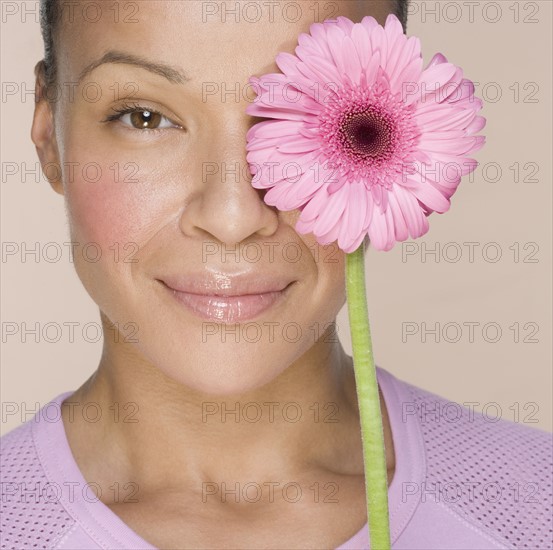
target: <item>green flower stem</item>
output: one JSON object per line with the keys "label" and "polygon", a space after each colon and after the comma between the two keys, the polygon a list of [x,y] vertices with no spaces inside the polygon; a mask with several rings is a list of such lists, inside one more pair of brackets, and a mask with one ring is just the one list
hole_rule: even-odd
{"label": "green flower stem", "polygon": [[391,546],[389,527],[388,492],[387,471],[382,418],[376,373],[373,357],[365,287],[364,258],[364,244],[362,243],[353,253],[346,253],[346,291],[353,352],[353,360],[360,417],[364,464],[367,506],[367,512],[371,550],[389,550]]}

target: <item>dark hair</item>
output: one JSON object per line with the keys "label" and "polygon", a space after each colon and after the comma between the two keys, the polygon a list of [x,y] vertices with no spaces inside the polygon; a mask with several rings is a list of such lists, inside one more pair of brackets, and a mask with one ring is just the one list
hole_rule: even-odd
{"label": "dark hair", "polygon": [[[53,88],[57,81],[57,58],[54,38],[57,34],[61,20],[62,14],[58,0],[40,0],[40,24],[42,36],[44,44],[44,59],[37,64],[35,70],[42,73],[46,90]],[[407,11],[409,0],[390,0],[393,4],[394,8],[392,12],[397,16],[401,23],[405,33],[407,26]]]}
{"label": "dark hair", "polygon": [[57,0],[40,0],[40,25],[44,46],[44,58],[35,65],[35,74],[43,77],[46,90],[53,87],[57,80],[57,57],[55,49],[54,37],[57,33],[61,19],[61,11],[59,8]]}

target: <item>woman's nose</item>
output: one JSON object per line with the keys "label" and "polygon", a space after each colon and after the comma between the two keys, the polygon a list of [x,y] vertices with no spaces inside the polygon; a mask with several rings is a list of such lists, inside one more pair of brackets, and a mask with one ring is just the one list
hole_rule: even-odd
{"label": "woman's nose", "polygon": [[222,243],[234,246],[243,241],[273,235],[278,229],[278,212],[275,208],[264,203],[263,198],[264,192],[253,187],[251,182],[253,177],[250,173],[246,157],[246,132],[252,124],[252,118],[240,111],[239,122],[232,125],[232,120],[228,119],[217,128],[216,136],[206,146],[207,154],[196,165],[195,172],[197,184],[194,192],[189,197],[180,220],[181,231],[187,236],[218,241]]}

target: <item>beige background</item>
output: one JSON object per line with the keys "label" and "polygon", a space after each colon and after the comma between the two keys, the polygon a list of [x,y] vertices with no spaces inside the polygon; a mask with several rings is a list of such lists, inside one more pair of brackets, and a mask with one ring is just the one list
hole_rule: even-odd
{"label": "beige background", "polygon": [[[465,76],[479,83],[476,94],[484,99],[487,145],[475,157],[481,162],[472,179],[465,177],[452,201],[452,209],[445,215],[431,215],[430,232],[423,238],[410,243],[420,252],[402,261],[402,244],[386,253],[369,250],[366,264],[368,298],[376,363],[398,377],[459,403],[475,402],[490,415],[513,420],[547,430],[552,429],[552,313],[551,276],[552,196],[551,159],[552,1],[480,1],[472,13],[463,2],[417,1],[413,1],[407,33],[421,37],[425,62],[438,50],[464,69]],[[101,343],[86,342],[81,335],[85,323],[100,323],[97,308],[82,287],[64,246],[61,261],[35,261],[31,254],[24,263],[19,255],[2,257],[2,349],[1,362],[2,434],[29,418],[36,409],[60,392],[75,389],[94,371],[100,356]],[[30,136],[34,89],[33,66],[43,56],[36,2],[2,2],[1,75],[3,93],[11,82],[19,87],[19,94],[2,97],[1,151],[2,163],[2,242],[32,248],[38,242],[39,252],[56,253],[44,245],[69,241],[62,197],[53,192],[38,169],[38,160]],[[32,328],[36,324],[77,322],[74,342],[70,342],[66,327],[60,342],[34,341],[34,336],[7,335],[8,327],[25,322]],[[437,322],[449,341],[436,342],[431,334],[423,342],[420,333],[402,341],[402,323],[424,323],[431,329]],[[434,248],[455,242],[461,253],[458,262],[438,261],[430,254],[422,262],[421,248]],[[339,315],[341,339],[351,353],[346,306]],[[27,15],[6,13],[6,4],[26,5]],[[21,174],[8,175],[13,162],[30,170],[24,181]],[[502,328],[501,338],[494,344],[485,340],[496,338],[494,326]],[[466,242],[477,242],[472,263]],[[467,324],[478,323],[471,343]],[[515,342],[514,323],[520,324],[519,343]],[[457,248],[451,244],[445,250],[452,259]],[[515,162],[520,166],[520,181],[515,181]],[[498,262],[493,261],[497,249],[503,254]],[[455,343],[455,326],[463,329]],[[496,322],[483,335],[482,326]],[[5,414],[15,406],[18,414]],[[438,14],[427,13],[438,6]],[[497,180],[497,166],[503,174]]]}

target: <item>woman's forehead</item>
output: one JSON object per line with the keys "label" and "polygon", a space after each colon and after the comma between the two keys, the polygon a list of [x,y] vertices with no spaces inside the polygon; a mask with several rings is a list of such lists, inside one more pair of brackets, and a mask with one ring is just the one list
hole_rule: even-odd
{"label": "woman's forehead", "polygon": [[357,22],[367,14],[384,21],[392,0],[358,0],[274,2],[264,0],[241,2],[234,0],[216,1],[190,0],[143,0],[139,2],[115,3],[111,9],[108,3],[68,2],[61,0],[62,12],[60,36],[63,46],[59,48],[60,71],[73,80],[89,65],[109,51],[116,51],[165,63],[180,68],[192,79],[218,78],[238,82],[253,74],[279,70],[273,60],[279,51],[293,52],[300,32],[308,32],[312,23],[343,15]]}

